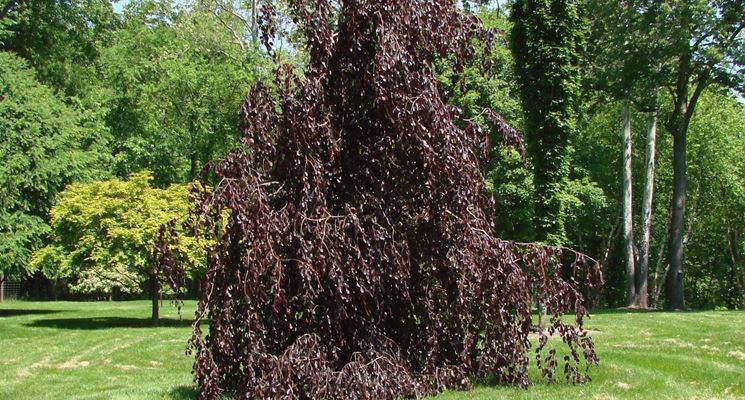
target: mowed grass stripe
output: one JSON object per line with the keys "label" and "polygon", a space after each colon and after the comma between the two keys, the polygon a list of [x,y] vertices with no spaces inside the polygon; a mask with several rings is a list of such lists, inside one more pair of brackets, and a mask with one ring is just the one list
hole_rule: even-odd
{"label": "mowed grass stripe", "polygon": [[13,302],[0,305],[0,344],[6,354],[15,353],[9,358],[4,357],[0,364],[0,399],[161,399],[188,398],[193,396],[190,372],[192,359],[183,353],[191,331],[188,319],[193,316],[194,302],[188,302],[183,314],[186,320],[180,322],[175,308],[163,307],[164,327],[150,328],[148,316],[149,302],[86,303],[64,302],[42,303]]}
{"label": "mowed grass stripe", "polygon": [[[165,305],[162,311],[163,327],[150,327],[148,301],[127,302],[9,302],[0,305],[0,399],[187,399],[195,397],[191,375],[192,358],[184,354],[186,343],[191,334],[189,319],[194,315],[195,302],[187,302],[183,312],[184,320],[180,320],[175,308]],[[445,392],[436,400],[489,399],[729,399],[745,400],[745,312],[628,312],[622,309],[594,312],[586,327],[592,331],[602,363],[591,371],[592,383],[578,386],[543,383],[535,369],[531,369],[532,386],[527,390],[476,383],[472,392]]]}

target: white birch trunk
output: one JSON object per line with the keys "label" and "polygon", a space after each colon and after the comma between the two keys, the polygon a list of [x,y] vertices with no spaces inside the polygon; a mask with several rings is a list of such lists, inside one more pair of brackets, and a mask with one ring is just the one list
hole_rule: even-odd
{"label": "white birch trunk", "polygon": [[642,227],[642,237],[639,251],[640,251],[637,277],[636,294],[637,299],[636,306],[643,308],[648,308],[648,276],[649,254],[651,235],[652,213],[652,208],[654,193],[655,165],[657,117],[657,111],[649,111],[649,117],[646,148],[645,165],[645,183],[642,204]]}
{"label": "white birch trunk", "polygon": [[623,185],[622,189],[623,205],[623,226],[624,254],[626,269],[626,297],[628,306],[634,306],[636,301],[635,263],[634,256],[633,220],[632,187],[632,148],[631,127],[630,104],[629,100],[625,100],[623,107],[622,125],[623,149]]}

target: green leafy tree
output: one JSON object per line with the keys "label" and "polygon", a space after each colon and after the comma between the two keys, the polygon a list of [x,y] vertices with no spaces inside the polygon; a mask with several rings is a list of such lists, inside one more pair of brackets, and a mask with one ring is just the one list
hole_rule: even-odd
{"label": "green leafy tree", "polygon": [[25,61],[11,53],[0,51],[0,236],[0,277],[22,278],[32,270],[29,261],[32,252],[42,246],[49,228],[48,222],[48,211],[57,196],[66,185],[74,181],[94,178],[102,176],[101,167],[105,162],[107,139],[106,131],[91,115],[73,106],[67,105],[46,86],[39,83]]}
{"label": "green leafy tree", "polygon": [[667,276],[667,291],[668,309],[685,309],[683,260],[687,195],[687,138],[692,119],[702,93],[710,85],[717,84],[745,93],[745,6],[742,1],[669,0],[655,3],[648,24],[658,34],[658,39],[662,44],[657,54],[662,71],[669,80],[665,83],[671,94],[672,111],[665,120],[665,127],[673,139],[673,178],[672,215],[669,255],[670,272]]}
{"label": "green leafy tree", "polygon": [[[492,128],[489,132],[493,146],[490,158],[486,164],[486,189],[494,197],[496,217],[494,222],[496,233],[501,237],[524,242],[534,241],[536,236],[533,224],[535,209],[532,159],[525,159],[517,150],[501,146],[502,138],[481,112],[486,108],[496,111],[520,131],[525,131],[523,116],[515,74],[513,58],[509,48],[501,41],[502,36],[492,43],[490,57],[484,57],[483,44],[476,42],[477,57],[463,66],[463,71],[459,74],[456,66],[444,60],[438,64],[438,79],[448,91],[451,102],[463,110],[465,119],[477,121],[483,127]],[[566,244],[593,256],[602,252],[610,222],[606,219],[610,204],[603,189],[590,179],[589,171],[578,165],[572,165],[558,195],[563,205],[561,217],[566,226]],[[499,9],[481,7],[476,14],[488,28],[496,29],[509,37],[512,26],[505,15],[501,14]],[[462,76],[461,84],[455,84],[457,76]],[[572,132],[572,138],[576,139],[576,132]]]}
{"label": "green leafy tree", "polygon": [[514,25],[511,34],[511,45],[515,60],[515,65],[525,117],[527,149],[534,167],[534,181],[536,198],[535,225],[538,240],[556,244],[566,241],[561,190],[569,174],[572,132],[575,128],[580,85],[579,62],[583,39],[578,2],[570,0],[517,0],[512,5],[510,18]]}
{"label": "green leafy tree", "polygon": [[[108,46],[113,34],[119,23],[110,1],[106,0],[67,1],[49,0],[0,0],[0,6],[4,12],[0,13],[0,21],[8,21],[7,26],[8,35],[2,42],[2,48],[14,52],[28,61],[41,82],[60,91],[66,96],[93,100],[91,93],[99,90],[98,58],[100,49]],[[91,101],[88,107],[93,109],[95,101]]]}
{"label": "green leafy tree", "polygon": [[[116,290],[125,293],[140,293],[145,286],[149,288],[153,306],[153,323],[158,323],[158,304],[162,278],[153,259],[153,245],[161,225],[173,220],[184,220],[190,208],[187,185],[172,185],[165,189],[151,188],[152,174],[148,172],[133,174],[127,181],[115,179],[90,183],[71,184],[63,193],[60,200],[52,210],[53,243],[34,254],[34,265],[43,270],[48,277],[72,277],[71,290],[76,292],[109,294]],[[178,244],[180,254],[184,254],[183,266],[189,275],[198,273],[204,264],[204,250],[195,238],[182,234]]]}
{"label": "green leafy tree", "polygon": [[[628,0],[613,2],[588,0],[587,4],[593,27],[589,59],[593,60],[590,76],[594,88],[603,90],[608,98],[632,100],[641,111],[650,111],[648,150],[644,170],[654,171],[654,152],[655,110],[660,106],[656,100],[656,88],[664,88],[662,100],[668,102],[663,120],[665,128],[673,139],[672,176],[672,215],[668,251],[668,257],[671,273],[667,275],[668,308],[685,309],[683,262],[683,251],[690,222],[686,223],[685,214],[693,209],[687,202],[688,193],[687,172],[687,149],[688,131],[699,100],[708,86],[715,85],[742,91],[745,56],[745,6],[739,1],[710,1],[706,0],[684,1],[669,0],[652,2]],[[647,173],[642,212],[642,240],[639,257],[639,269],[634,271],[634,255],[632,250],[630,160],[625,163],[627,171],[626,224],[627,283],[629,303],[644,306],[646,302],[647,263],[649,256],[652,185],[654,178],[652,173]],[[626,155],[630,158],[630,131],[625,129],[628,139]],[[635,288],[634,276],[635,272],[637,276]]]}
{"label": "green leafy tree", "polygon": [[745,235],[745,149],[740,144],[745,142],[745,106],[721,89],[704,91],[697,112],[690,124],[689,175],[693,183],[690,218],[694,218],[694,227],[689,237],[689,242],[686,248],[686,278],[685,283],[690,303],[696,307],[712,308],[718,306],[745,309],[745,272],[743,239]]}
{"label": "green leafy tree", "polygon": [[[745,114],[742,105],[722,88],[716,86],[704,91],[696,114],[691,122],[689,175],[692,182],[685,233],[686,255],[685,267],[687,272],[685,282],[691,307],[712,308],[716,306],[741,307],[743,274],[742,257],[742,238],[745,233],[743,222],[742,194],[744,170],[742,146],[732,145],[743,141]],[[621,138],[618,134],[618,115],[623,101],[617,101],[610,103],[601,103],[593,109],[586,109],[577,140],[588,145],[576,147],[575,167],[582,168],[607,196],[609,207],[597,215],[612,226],[618,218],[621,201],[620,171],[621,153],[617,150],[621,144]],[[650,284],[650,306],[657,306],[668,264],[666,251],[669,240],[670,202],[673,190],[673,170],[664,167],[655,174],[656,195],[660,200],[653,206],[653,220],[662,222],[651,227],[650,280],[654,277],[654,284]],[[607,304],[614,307],[624,305],[623,283],[625,279],[621,269],[607,268],[605,292]],[[635,191],[640,191],[643,185],[645,144],[639,141],[633,146]],[[658,142],[658,157],[661,164],[671,164],[673,157],[673,139],[671,135],[661,135]],[[618,240],[610,243],[608,265],[621,264]],[[659,116],[666,119],[672,112],[672,104],[663,92]],[[643,118],[634,118],[634,131],[644,131],[646,122]],[[596,247],[586,253],[602,257],[605,247]],[[636,198],[634,207],[641,207],[641,198]],[[587,223],[580,223],[583,229],[592,230]]]}
{"label": "green leafy tree", "polygon": [[115,173],[120,176],[145,168],[153,171],[155,182],[159,185],[193,180],[206,163],[223,154],[236,143],[239,110],[248,85],[261,73],[258,52],[243,49],[222,26],[217,17],[198,8],[190,11],[179,10],[167,2],[135,2],[126,7],[123,29],[118,32],[112,47],[103,51],[102,59],[107,83],[111,90],[107,120],[115,136]]}
{"label": "green leafy tree", "polygon": [[[648,306],[648,271],[653,204],[658,101],[657,90],[661,85],[660,66],[656,64],[655,55],[660,45],[656,36],[646,20],[650,15],[649,2],[630,0],[611,2],[600,0],[589,0],[584,3],[591,18],[590,39],[588,43],[588,84],[591,94],[599,101],[610,99],[623,101],[622,121],[623,150],[624,154],[622,163],[623,177],[622,233],[624,244],[623,254],[626,267],[626,306],[645,308]],[[641,238],[637,252],[634,240],[634,227],[632,167],[632,104],[639,110],[648,112],[647,145],[645,168],[645,180],[642,205]]]}

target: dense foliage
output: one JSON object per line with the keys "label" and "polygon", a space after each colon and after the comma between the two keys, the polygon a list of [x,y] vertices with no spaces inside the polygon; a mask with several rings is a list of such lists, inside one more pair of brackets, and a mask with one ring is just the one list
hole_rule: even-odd
{"label": "dense foliage", "polygon": [[691,213],[695,223],[695,232],[690,233],[687,251],[687,272],[685,285],[688,289],[687,297],[692,303],[710,308],[721,306],[730,308],[745,309],[745,218],[745,148],[731,144],[745,142],[745,105],[723,93],[704,93],[704,97],[690,128],[691,137],[689,173],[695,190],[691,194],[693,209]]}
{"label": "dense foliage", "polygon": [[105,97],[107,109],[106,120],[114,137],[114,172],[121,177],[144,168],[153,172],[156,185],[187,182],[193,180],[205,164],[222,156],[237,143],[237,131],[240,106],[249,85],[262,73],[259,67],[262,63],[256,52],[243,50],[222,27],[216,17],[197,7],[188,12],[173,8],[167,3],[129,3],[123,17],[123,25],[111,46],[101,51],[101,62],[109,92]]}
{"label": "dense foliage", "polygon": [[[745,297],[745,293],[738,288],[737,279],[742,280],[744,275],[741,260],[745,248],[735,246],[731,255],[727,243],[742,243],[742,232],[738,224],[743,196],[740,184],[745,156],[742,146],[736,145],[745,131],[745,105],[727,93],[706,91],[702,96],[701,104],[691,124],[689,173],[692,187],[689,194],[688,214],[690,218],[686,223],[686,275],[687,298],[696,308],[739,307]],[[605,276],[604,303],[612,307],[624,306],[624,271],[622,264],[618,226],[620,199],[620,154],[621,138],[618,132],[621,102],[611,102],[600,105],[590,112],[580,125],[577,140],[591,145],[578,147],[575,156],[576,163],[583,166],[607,198],[608,208],[599,209],[595,219],[606,222],[597,229],[603,242],[612,239]],[[660,167],[655,177],[656,197],[653,213],[653,219],[649,277],[651,307],[662,306],[664,302],[664,276],[668,262],[666,253],[668,240],[673,177],[671,169]],[[634,143],[634,192],[641,192],[643,183],[644,141]],[[672,159],[672,135],[661,135],[658,142],[658,164],[669,165]],[[646,122],[643,114],[635,112],[632,130],[642,134],[646,128]],[[585,246],[579,247],[589,254],[602,254],[607,244],[603,243],[598,246]],[[660,114],[663,119],[671,112],[668,99],[663,99]],[[636,210],[641,209],[641,196],[637,196],[634,205]],[[590,226],[582,223],[577,228],[586,229]]]}
{"label": "dense foliage", "polygon": [[[138,293],[148,289],[156,300],[162,278],[157,274],[159,266],[153,258],[152,247],[161,225],[172,220],[184,220],[190,211],[187,185],[173,185],[165,189],[151,188],[152,174],[145,172],[133,175],[126,181],[116,179],[90,183],[78,183],[71,185],[63,192],[59,201],[52,209],[51,216],[53,239],[49,245],[35,254],[33,264],[48,276],[69,278],[72,292],[109,295],[115,291],[119,293]],[[194,238],[185,236],[178,243],[179,252],[184,255],[182,265],[190,277],[204,268],[204,251]]]}
{"label": "dense foliage", "polygon": [[100,89],[97,60],[101,49],[109,45],[114,32],[119,24],[111,2],[98,0],[81,1],[77,0],[64,1],[48,0],[8,0],[1,2],[4,6],[0,19],[10,27],[7,37],[2,40],[2,48],[15,53],[27,60],[36,73],[38,79],[45,84],[61,91],[63,95],[77,98],[92,107],[95,95]]}
{"label": "dense foliage", "polygon": [[564,208],[561,193],[569,175],[572,132],[575,128],[580,85],[580,57],[583,38],[578,1],[572,0],[516,0],[512,6],[510,16],[514,26],[511,33],[511,46],[515,59],[515,66],[525,118],[526,139],[528,152],[533,156],[535,196],[535,225],[538,239],[552,243],[562,243],[566,241]]}
{"label": "dense foliage", "polygon": [[29,268],[29,261],[33,252],[42,246],[46,234],[49,230],[47,213],[60,191],[72,181],[88,179],[100,176],[105,156],[106,135],[103,127],[91,122],[88,114],[78,108],[66,104],[48,87],[38,82],[24,60],[8,52],[0,52],[0,271],[0,275],[15,279],[24,276]]}
{"label": "dense foliage", "polygon": [[[105,0],[0,0],[0,279],[22,280],[26,297],[102,297],[114,291],[114,299],[144,296],[113,287],[113,279],[124,279],[134,293],[147,289],[148,275],[172,271],[195,254],[179,248],[190,240],[173,220],[156,235],[159,216],[146,231],[132,227],[144,245],[102,258],[123,260],[132,251],[132,270],[120,262],[67,262],[56,229],[50,228],[50,211],[66,186],[151,170],[153,186],[180,194],[200,169],[239,145],[240,106],[250,85],[259,80],[268,99],[252,102],[271,108],[272,129],[253,113],[248,118],[258,124],[245,135],[270,152],[241,162],[233,152],[220,177],[205,175],[218,200],[234,193],[210,232],[219,239],[229,228],[261,220],[273,229],[260,239],[259,254],[246,251],[246,262],[279,266],[256,279],[283,284],[266,291],[262,319],[278,298],[277,315],[289,315],[290,336],[279,336],[265,353],[285,362],[276,350],[309,329],[303,315],[313,324],[330,312],[293,314],[335,290],[334,282],[347,285],[351,292],[328,304],[346,312],[333,323],[360,318],[341,338],[362,334],[368,344],[382,337],[413,338],[399,348],[421,349],[434,331],[455,321],[475,321],[513,300],[466,297],[470,305],[451,303],[478,278],[470,261],[451,264],[491,246],[501,256],[511,244],[459,233],[472,225],[498,237],[523,242],[548,239],[548,229],[534,227],[537,195],[533,172],[550,174],[558,183],[552,186],[557,226],[563,223],[563,234],[549,239],[596,258],[606,266],[604,294],[591,298],[594,306],[623,306],[624,273],[619,234],[621,142],[619,132],[620,99],[631,99],[634,193],[643,193],[645,110],[659,107],[659,120],[676,129],[687,123],[686,149],[678,139],[678,181],[687,176],[687,189],[679,185],[676,197],[686,194],[684,219],[679,206],[677,233],[671,235],[670,203],[673,197],[673,135],[659,135],[649,258],[651,307],[667,302],[664,284],[672,235],[685,248],[684,276],[686,306],[697,308],[745,308],[745,150],[745,105],[731,92],[743,89],[745,3],[736,1],[682,0],[584,0],[581,9],[539,7],[522,17],[539,19],[525,27],[508,21],[528,4],[570,4],[562,1],[516,1],[508,14],[502,1],[453,1],[505,36],[471,35],[467,46],[461,18],[441,18],[446,3],[409,2],[423,9],[415,19],[388,3],[368,7],[366,18],[391,19],[394,29],[378,21],[356,30],[342,23],[351,13],[334,9],[323,19],[315,19],[314,5],[299,14],[298,1],[277,1],[271,29],[254,30],[254,8],[261,0],[137,0],[115,3]],[[528,107],[560,106],[564,98],[536,81],[542,71],[556,75],[548,84],[567,83],[575,96],[577,70],[556,68],[578,58],[583,81],[578,129],[561,130],[570,145],[559,163],[535,148]],[[398,358],[422,391],[431,388],[432,367],[452,361],[460,330],[448,327],[429,358],[410,349]],[[517,74],[510,49],[502,46],[514,27],[545,35],[546,45],[522,56],[558,55],[534,73]],[[325,259],[344,272],[323,281],[321,294],[307,291],[308,303],[296,304],[300,271],[312,279],[330,276]],[[366,309],[362,291],[387,294],[385,307],[404,310],[378,318],[388,325],[363,335],[384,307]],[[504,146],[504,118],[526,135],[529,151]],[[343,223],[358,218],[328,248],[311,238],[317,232],[341,232]],[[249,246],[231,232],[234,248],[222,248],[216,268]],[[584,32],[565,28],[579,16],[588,28],[587,49],[572,45]],[[213,276],[216,289],[229,273],[255,271],[240,262]],[[479,347],[466,373],[493,359],[491,350]],[[330,355],[329,370],[340,372],[354,350],[346,346],[344,356]],[[233,180],[235,166],[249,166],[250,186]],[[97,205],[79,192],[84,215],[93,219]],[[234,204],[258,213],[249,219],[229,214]],[[271,67],[284,63],[295,66],[272,80]],[[458,41],[436,42],[444,30],[461,35]],[[292,167],[297,160],[308,160],[308,177]],[[272,50],[253,38],[274,33]],[[73,282],[73,288],[102,294],[72,294],[61,286]],[[139,206],[128,194],[111,189],[124,203]],[[202,361],[212,356],[213,339],[206,339]],[[225,318],[236,316],[238,289],[234,296]],[[530,101],[523,106],[519,89],[528,85]],[[348,31],[372,35],[358,44]],[[462,227],[454,215],[475,213]],[[126,212],[103,218],[114,226]],[[506,308],[514,325],[524,315]],[[267,200],[262,209],[246,203],[257,198]],[[330,23],[320,38],[311,27]],[[466,154],[465,165],[454,162],[457,152]],[[421,280],[430,287],[404,291]],[[511,261],[501,270],[506,276],[516,268]],[[429,60],[437,78],[437,91],[429,73]],[[353,274],[375,271],[369,281]],[[425,29],[415,24],[429,12]],[[638,221],[641,195],[633,201]],[[100,201],[109,205],[116,200],[99,194]],[[417,303],[411,295],[433,294]],[[320,336],[325,344],[339,347],[339,343]],[[33,262],[31,254],[49,244]],[[413,168],[400,176],[389,171]],[[474,159],[482,162],[478,179]],[[155,239],[158,252],[147,251]],[[395,331],[399,325],[417,333]],[[487,366],[472,375],[489,374]],[[320,136],[330,144],[314,144]],[[482,332],[503,332],[492,326]],[[49,282],[36,267],[53,277]]]}
{"label": "dense foliage", "polygon": [[[454,57],[456,72],[475,53],[470,40],[489,37],[474,17],[461,14],[449,0],[404,3],[396,1],[358,1],[335,8],[332,1],[290,2],[290,13],[304,32],[310,61],[301,79],[287,66],[276,69],[276,93],[261,84],[254,87],[243,106],[243,147],[230,153],[214,170],[218,183],[212,189],[195,191],[199,201],[193,223],[200,234],[213,234],[218,242],[210,258],[192,342],[196,357],[194,369],[201,399],[214,399],[224,394],[240,398],[391,398],[421,395],[470,386],[469,377],[495,376],[499,381],[526,387],[531,311],[531,286],[539,287],[552,318],[548,332],[560,335],[567,346],[565,379],[574,383],[587,380],[586,369],[597,361],[591,340],[581,326],[586,312],[576,278],[582,258],[573,256],[570,269],[563,269],[561,251],[540,247],[521,247],[493,236],[492,205],[486,198],[478,148],[489,154],[480,129],[447,101],[432,69],[434,55]],[[559,354],[541,334],[538,362],[544,376],[553,380]],[[489,118],[508,141],[517,139],[514,132],[497,113],[487,111]],[[576,325],[559,319],[563,312],[576,312]],[[203,336],[202,325],[209,318],[209,335]],[[596,270],[591,269],[589,283],[597,282]]]}

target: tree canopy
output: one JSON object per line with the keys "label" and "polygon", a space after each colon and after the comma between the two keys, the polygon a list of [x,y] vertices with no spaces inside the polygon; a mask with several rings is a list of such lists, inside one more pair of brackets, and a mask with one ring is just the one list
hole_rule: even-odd
{"label": "tree canopy", "polygon": [[580,16],[580,3],[573,0],[517,0],[512,4],[510,16],[514,26],[511,32],[511,46],[515,59],[515,66],[525,118],[526,139],[528,152],[533,156],[535,196],[535,228],[539,240],[555,244],[566,242],[565,215],[561,192],[569,176],[572,132],[575,128],[579,102],[580,76],[580,60],[584,38]]}
{"label": "tree canopy", "polygon": [[[138,293],[146,289],[143,285],[153,277],[156,266],[152,254],[153,245],[161,225],[175,219],[183,221],[188,215],[190,207],[187,185],[172,185],[164,189],[152,188],[152,173],[144,172],[131,175],[127,180],[112,179],[105,181],[72,184],[63,192],[60,199],[51,210],[51,221],[53,232],[53,242],[35,255],[34,265],[42,269],[46,275],[53,277],[71,277],[71,288],[74,292],[107,294],[115,290],[125,293]],[[185,266],[190,275],[203,268],[204,254],[194,238],[186,236],[179,243],[181,250],[187,256]]]}
{"label": "tree canopy", "polygon": [[102,51],[101,60],[110,92],[106,119],[116,140],[113,150],[116,174],[120,176],[146,168],[153,171],[156,183],[160,185],[187,182],[195,178],[205,164],[224,154],[237,143],[238,112],[244,95],[253,80],[262,74],[257,52],[243,49],[232,43],[232,38],[221,26],[215,16],[198,8],[188,12],[170,8],[167,3],[144,2],[128,4],[125,14],[122,28],[110,47]]}
{"label": "tree canopy", "polygon": [[20,58],[8,52],[0,52],[0,151],[0,232],[2,236],[0,243],[0,269],[6,276],[17,278],[23,277],[30,267],[29,262],[32,253],[44,243],[45,235],[49,232],[48,210],[66,185],[72,182],[105,176],[106,148],[109,139],[105,129],[88,113],[72,105],[68,105],[49,88],[36,80],[34,71]]}
{"label": "tree canopy", "polygon": [[[113,179],[106,181],[72,184],[63,192],[59,201],[51,210],[52,242],[34,255],[33,264],[51,278],[67,278],[72,292],[110,295],[114,292],[135,294],[149,290],[153,303],[153,322],[158,323],[158,302],[162,284],[172,282],[162,274],[152,249],[160,235],[161,226],[184,221],[188,214],[190,207],[187,185],[172,185],[164,189],[150,187],[153,179],[151,172],[142,172],[130,176],[128,180]],[[204,273],[206,242],[200,242],[193,236],[185,235],[171,245],[181,256],[180,261],[183,274],[182,278],[194,278]]]}
{"label": "tree canopy", "polygon": [[[573,382],[586,381],[586,369],[597,362],[592,342],[580,324],[586,312],[578,284],[581,257],[569,256],[572,269],[563,270],[560,251],[548,247],[522,246],[496,238],[492,231],[492,207],[485,190],[478,149],[489,155],[483,131],[448,102],[433,70],[434,57],[453,57],[456,72],[475,52],[470,40],[480,37],[485,44],[493,33],[482,29],[476,17],[461,14],[450,0],[409,2],[375,0],[352,2],[290,2],[290,14],[302,29],[310,61],[302,76],[283,64],[275,70],[276,88],[255,85],[242,108],[242,147],[229,153],[214,169],[218,185],[195,193],[200,200],[193,216],[194,227],[206,235],[218,231],[198,309],[192,345],[197,355],[194,368],[200,398],[215,399],[223,394],[248,398],[394,398],[435,393],[444,389],[469,387],[470,377],[496,376],[500,381],[526,386],[531,323],[530,286],[540,287],[551,318],[550,332],[560,335],[568,346],[564,379]],[[541,334],[539,365],[546,379],[555,379],[556,353],[547,349],[548,336]],[[516,133],[497,113],[486,111],[508,145],[518,146]],[[577,324],[562,322],[562,313],[575,312]],[[596,282],[596,269],[588,270],[589,284]],[[201,333],[204,320],[209,318],[209,336]]]}

